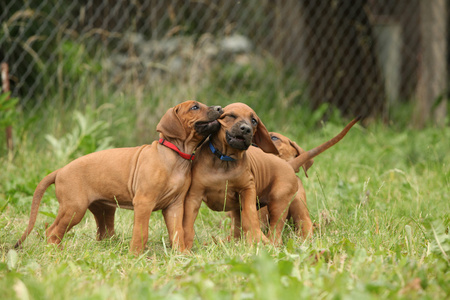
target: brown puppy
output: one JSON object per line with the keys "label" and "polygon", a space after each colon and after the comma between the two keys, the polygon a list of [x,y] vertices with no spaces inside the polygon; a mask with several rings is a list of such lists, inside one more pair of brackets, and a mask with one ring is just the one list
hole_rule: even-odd
{"label": "brown puppy", "polygon": [[27,229],[15,246],[19,247],[33,229],[36,220],[41,199],[48,186],[55,183],[55,193],[60,205],[55,221],[46,231],[48,243],[59,244],[67,231],[80,222],[87,209],[92,210],[97,223],[99,240],[114,233],[114,214],[116,207],[135,210],[134,221],[130,252],[137,254],[142,252],[147,241],[149,220],[152,211],[162,210],[172,245],[184,251],[182,220],[183,214],[183,202],[191,181],[191,167],[192,153],[204,137],[219,129],[219,124],[216,120],[222,113],[221,106],[207,106],[195,101],[186,101],[168,110],[157,125],[157,130],[160,134],[160,141],[156,141],[149,145],[131,148],[120,148],[101,151],[81,157],[48,175],[38,184],[33,197],[30,220]]}
{"label": "brown puppy", "polygon": [[[301,179],[297,177],[298,185],[298,190],[297,195],[292,202],[289,207],[287,218],[287,220],[292,218],[297,232],[304,238],[313,236],[313,225],[310,218],[306,203],[306,194]],[[305,151],[299,146],[288,138],[278,133],[270,132],[269,134],[279,153],[278,156],[279,157],[286,161],[291,161]],[[258,209],[258,214],[261,225],[266,229],[269,225],[269,212],[267,206]],[[302,166],[307,177],[307,170],[313,165],[313,159],[311,159]],[[227,216],[231,218],[231,212],[227,212]],[[298,169],[294,171],[298,172]]]}
{"label": "brown puppy", "polygon": [[[279,153],[278,156],[288,162],[296,173],[302,167],[307,178],[307,170],[312,166],[313,162],[312,158],[334,145],[342,139],[354,124],[360,120],[360,116],[350,122],[336,137],[316,148],[307,152],[295,143],[286,137],[278,133],[272,132],[270,134],[271,138]],[[297,177],[298,183],[298,190],[297,197],[293,200],[289,207],[287,218],[288,220],[292,217],[295,227],[298,232],[301,230],[302,237],[311,237],[313,233],[313,225],[311,221],[307,207],[306,198],[306,194],[301,179]],[[269,213],[266,207],[262,207],[258,212],[261,221],[263,225],[268,226],[269,220]]]}
{"label": "brown puppy", "polygon": [[[217,133],[210,136],[209,142],[203,144],[197,152],[198,160],[194,162],[192,172],[192,183],[185,201],[185,209],[183,223],[185,234],[185,244],[187,249],[192,248],[194,236],[194,223],[203,200],[210,209],[217,211],[231,211],[234,227],[234,237],[239,237],[242,231],[249,241],[269,241],[261,231],[257,211],[257,200],[261,206],[268,206],[270,223],[269,238],[273,242],[278,244],[290,202],[295,198],[298,187],[297,180],[292,167],[283,160],[266,152],[279,154],[271,140],[267,130],[254,111],[246,105],[241,103],[234,103],[225,107],[224,112],[219,121],[221,128]],[[260,148],[250,146],[253,142]]]}
{"label": "brown puppy", "polygon": [[[287,218],[288,220],[292,218],[295,226],[296,231],[300,233],[303,238],[312,237],[313,233],[313,226],[307,206],[306,197],[306,193],[301,179],[297,177],[298,185],[298,191],[297,193],[298,197],[296,197],[289,207]],[[271,132],[269,134],[279,153],[279,157],[286,161],[290,161],[297,157],[305,151],[293,141],[279,133]],[[266,207],[262,207],[258,213],[262,224],[267,227],[269,218],[269,213]],[[306,162],[302,167],[307,178],[307,170],[313,165],[313,159]],[[298,173],[299,169],[294,170]]]}

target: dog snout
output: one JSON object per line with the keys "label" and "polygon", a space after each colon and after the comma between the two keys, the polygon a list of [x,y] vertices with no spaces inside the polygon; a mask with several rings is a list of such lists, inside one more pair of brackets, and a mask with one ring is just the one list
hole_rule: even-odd
{"label": "dog snout", "polygon": [[218,119],[223,113],[223,110],[221,106],[209,106],[208,113],[207,112],[209,118],[216,120],[214,119]]}
{"label": "dog snout", "polygon": [[246,135],[251,133],[251,129],[250,126],[249,126],[246,124],[240,124],[242,125],[238,128],[240,129],[242,134]]}
{"label": "dog snout", "polygon": [[221,106],[212,106],[211,108],[215,111],[220,114],[223,114],[223,110]]}

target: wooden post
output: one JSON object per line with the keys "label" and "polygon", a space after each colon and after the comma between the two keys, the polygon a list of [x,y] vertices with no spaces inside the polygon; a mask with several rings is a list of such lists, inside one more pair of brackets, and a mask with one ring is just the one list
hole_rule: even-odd
{"label": "wooden post", "polygon": [[[2,90],[5,94],[6,93],[10,91],[9,72],[9,67],[7,63],[2,61],[1,66]],[[7,147],[10,152],[12,152],[13,148],[12,130],[12,126],[8,126],[6,129],[6,139]]]}
{"label": "wooden post", "polygon": [[421,38],[422,40],[419,73],[419,80],[417,88],[417,98],[414,117],[415,126],[421,128],[432,118],[435,124],[444,125],[446,110],[446,101],[441,101],[441,104],[433,111],[433,106],[437,98],[440,96],[446,97],[445,93],[447,81],[446,58],[447,53],[446,44],[446,33],[447,13],[445,0],[435,0],[431,1],[421,0],[420,4],[421,16]]}

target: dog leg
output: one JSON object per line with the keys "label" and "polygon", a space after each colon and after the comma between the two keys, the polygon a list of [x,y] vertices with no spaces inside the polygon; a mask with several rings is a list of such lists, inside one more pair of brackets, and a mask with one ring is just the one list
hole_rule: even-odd
{"label": "dog leg", "polygon": [[102,240],[106,238],[112,237],[115,233],[114,228],[114,221],[116,208],[114,207],[97,202],[93,202],[89,207],[89,209],[93,214],[95,218],[97,226],[97,240]]}
{"label": "dog leg", "polygon": [[177,249],[179,251],[183,252],[185,249],[184,235],[183,224],[183,219],[184,209],[182,201],[177,201],[181,203],[176,203],[170,206],[162,211],[168,231],[169,235],[169,239],[171,243],[173,249]]}
{"label": "dog leg", "polygon": [[134,221],[132,237],[130,245],[130,252],[136,256],[142,253],[148,240],[148,229],[150,216],[155,206],[155,201],[150,197],[146,197],[145,195],[137,193],[133,199],[134,213]]}
{"label": "dog leg", "polygon": [[313,225],[308,212],[304,210],[303,209],[302,214],[300,219],[301,233],[302,238],[306,239],[307,238],[312,238],[313,234]]}
{"label": "dog leg", "polygon": [[231,233],[228,239],[231,240],[232,237],[234,237],[234,239],[238,240],[240,239],[243,232],[242,231],[241,211],[239,210],[232,210],[231,212],[230,210],[231,224]]}
{"label": "dog leg", "polygon": [[288,221],[292,217],[295,226],[295,230],[296,234],[304,238],[312,235],[312,223],[309,214],[308,210],[302,198],[297,195],[296,197],[289,207],[289,211],[287,219]]}
{"label": "dog leg", "polygon": [[284,229],[285,222],[288,212],[289,207],[289,203],[284,204],[279,201],[273,200],[269,202],[268,208],[270,221],[269,236],[270,241],[277,246],[281,242],[281,238],[283,227]]}
{"label": "dog leg", "polygon": [[241,207],[242,205],[241,218],[242,230],[246,236],[248,243],[258,242],[262,241],[263,243],[267,243],[268,241],[267,237],[261,231],[255,202],[256,200],[256,193],[254,187],[249,189],[245,190],[241,193]]}
{"label": "dog leg", "polygon": [[[194,223],[198,214],[198,212],[202,202],[202,197],[198,195],[193,194],[190,192],[186,198],[184,204],[183,228],[184,232],[184,242],[186,250],[190,250],[192,248],[195,235]],[[191,190],[195,190],[195,188],[191,186]]]}
{"label": "dog leg", "polygon": [[303,238],[312,237],[313,233],[313,227],[312,223],[307,206],[306,199],[306,194],[301,180],[298,177],[298,192],[295,198],[289,207],[288,220],[291,216],[295,225],[296,233]]}
{"label": "dog leg", "polygon": [[71,204],[79,204],[83,201],[65,200],[67,201],[60,201],[61,204],[56,218],[53,224],[46,230],[47,242],[54,244],[60,244],[63,238],[65,233],[69,231],[70,229],[81,221],[87,209],[88,208],[81,205],[68,205]]}

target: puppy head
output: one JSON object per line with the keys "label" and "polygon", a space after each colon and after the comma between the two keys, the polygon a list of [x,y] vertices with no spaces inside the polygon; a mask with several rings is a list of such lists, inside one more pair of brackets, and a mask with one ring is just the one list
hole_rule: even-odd
{"label": "puppy head", "polygon": [[184,140],[195,137],[195,139],[201,140],[202,138],[218,131],[220,127],[220,125],[217,120],[223,112],[222,108],[219,106],[207,106],[197,101],[190,100],[179,104],[174,107],[169,109],[163,116],[157,126],[157,131],[161,133],[166,138]]}
{"label": "puppy head", "polygon": [[[278,133],[274,132],[270,132],[271,139],[279,152],[278,156],[286,161],[292,160],[296,157],[305,152],[302,148],[293,141],[286,137]],[[302,167],[307,178],[307,171],[312,165],[314,161],[312,159],[303,164]],[[294,170],[297,172],[300,170]]]}
{"label": "puppy head", "polygon": [[218,133],[221,139],[227,143],[231,148],[242,150],[247,150],[252,143],[254,143],[260,147],[264,152],[271,153],[278,155],[278,151],[272,141],[268,132],[263,123],[254,111],[248,105],[241,103],[234,103],[227,106],[223,109],[223,113],[219,120],[221,127]]}

